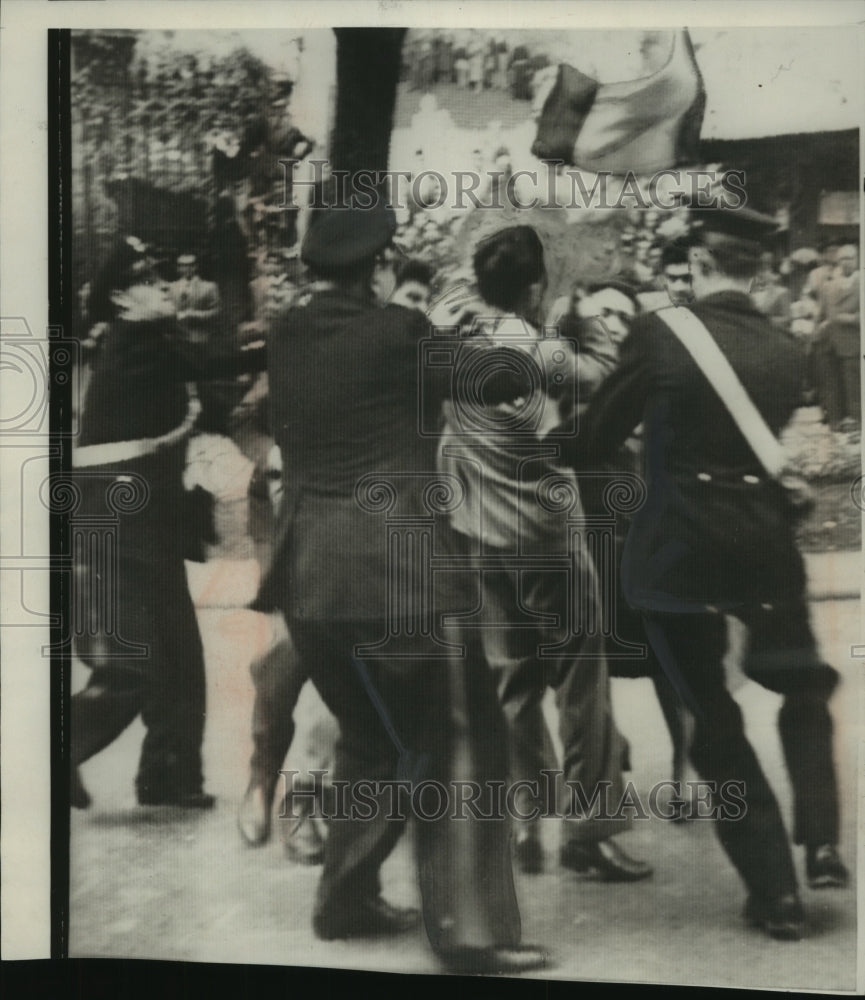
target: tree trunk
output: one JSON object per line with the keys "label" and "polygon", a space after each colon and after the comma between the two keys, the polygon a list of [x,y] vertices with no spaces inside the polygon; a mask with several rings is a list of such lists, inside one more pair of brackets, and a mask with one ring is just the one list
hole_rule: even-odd
{"label": "tree trunk", "polygon": [[334,170],[343,170],[353,174],[360,170],[387,171],[390,142],[399,76],[402,44],[406,29],[343,28],[334,30],[337,40],[337,88],[335,121],[331,145],[331,165]]}

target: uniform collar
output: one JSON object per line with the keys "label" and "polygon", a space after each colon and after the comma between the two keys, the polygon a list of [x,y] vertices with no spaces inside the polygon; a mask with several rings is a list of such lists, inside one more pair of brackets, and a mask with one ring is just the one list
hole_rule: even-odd
{"label": "uniform collar", "polygon": [[342,314],[352,314],[381,308],[381,304],[371,291],[367,294],[349,294],[337,285],[331,282],[322,282],[312,289],[312,302],[324,304],[335,312]]}
{"label": "uniform collar", "polygon": [[694,303],[694,305],[721,306],[727,309],[750,313],[759,312],[754,305],[749,294],[736,290],[725,290],[708,295]]}

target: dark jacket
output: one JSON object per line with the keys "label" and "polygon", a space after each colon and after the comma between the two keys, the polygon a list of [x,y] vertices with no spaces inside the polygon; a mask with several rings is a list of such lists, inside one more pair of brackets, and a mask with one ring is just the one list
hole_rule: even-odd
{"label": "dark jacket", "polygon": [[[255,607],[281,607],[289,620],[327,621],[386,618],[387,540],[385,519],[390,488],[397,490],[400,511],[408,516],[424,517],[423,487],[435,475],[435,441],[418,434],[418,343],[428,329],[422,315],[397,306],[381,307],[371,299],[350,298],[335,290],[317,293],[307,304],[289,310],[276,320],[268,345],[272,433],[282,453],[284,489],[273,562]],[[379,474],[380,490],[355,492],[358,481],[369,474]]]}
{"label": "dark jacket", "polygon": [[[284,489],[273,562],[254,606],[260,610],[282,609],[289,621],[385,620],[388,616],[388,580],[399,574],[416,575],[415,556],[388,540],[388,529],[411,522],[420,531],[447,531],[447,478],[436,472],[437,414],[451,383],[452,367],[422,365],[421,343],[430,333],[422,314],[396,305],[381,306],[372,298],[353,298],[333,290],[316,293],[307,303],[288,310],[276,322],[268,343],[272,433],[282,453]],[[518,396],[526,387],[502,385],[502,398]]]}
{"label": "dark jacket", "polygon": [[[719,397],[683,346],[660,318],[651,314],[639,319],[622,347],[620,366],[599,389],[585,414],[571,456],[578,469],[589,469],[609,456],[642,421],[648,500],[635,516],[627,540],[622,567],[624,593],[630,605],[643,609],[669,612],[704,610],[708,606],[731,609],[747,604],[795,599],[804,585],[800,558],[795,548],[790,511],[783,490],[767,476]],[[797,346],[757,311],[744,293],[724,292],[709,296],[693,306],[693,312],[704,322],[776,436],[792,416],[800,395],[800,356]]]}
{"label": "dark jacket", "polygon": [[[80,430],[71,461],[83,493],[83,513],[101,517],[112,509],[105,506],[112,483],[128,483],[129,501],[117,494],[123,510],[121,526],[124,556],[146,560],[175,559],[189,547],[190,522],[182,478],[186,462],[187,439],[192,428],[188,382],[262,367],[265,361],[264,352],[237,352],[220,360],[202,359],[202,348],[184,342],[173,317],[149,321],[113,320],[99,342],[91,364],[80,421]],[[155,440],[167,442],[136,456],[126,445]],[[143,489],[142,499],[131,499]]]}

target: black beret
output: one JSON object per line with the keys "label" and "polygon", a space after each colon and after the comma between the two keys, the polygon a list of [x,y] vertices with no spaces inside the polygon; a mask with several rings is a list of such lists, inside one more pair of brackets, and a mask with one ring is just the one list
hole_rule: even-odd
{"label": "black beret", "polygon": [[330,206],[316,211],[305,236],[301,250],[301,258],[304,263],[312,267],[342,268],[352,266],[372,257],[390,243],[397,227],[395,213],[381,199],[377,199],[369,209],[356,206]]}
{"label": "black beret", "polygon": [[702,234],[713,233],[721,234],[743,240],[762,242],[778,231],[778,224],[774,218],[746,207],[736,208],[719,206],[703,208],[692,206],[689,211],[689,220],[693,235],[698,237]]}

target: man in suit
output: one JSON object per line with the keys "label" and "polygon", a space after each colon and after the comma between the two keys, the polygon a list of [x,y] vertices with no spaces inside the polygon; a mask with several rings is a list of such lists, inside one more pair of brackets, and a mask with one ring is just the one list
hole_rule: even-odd
{"label": "man in suit", "polygon": [[[436,781],[447,791],[455,779],[476,781],[483,788],[506,777],[506,735],[492,680],[480,662],[435,656],[423,634],[415,633],[415,645],[396,656],[387,656],[386,636],[405,636],[412,605],[388,588],[413,581],[413,552],[394,548],[382,516],[389,506],[401,523],[429,520],[435,484],[435,438],[419,433],[418,347],[428,328],[421,313],[395,305],[381,306],[372,292],[378,261],[396,229],[394,215],[379,202],[373,209],[335,208],[321,209],[309,225],[301,256],[322,284],[311,298],[278,318],[268,345],[272,427],[284,463],[284,489],[273,562],[254,606],[280,608],[289,625],[301,663],[340,725],[334,772],[346,783],[348,800],[366,781],[367,818],[340,814],[331,819],[313,919],[315,933],[324,940],[408,931],[417,921],[417,913],[392,906],[380,896],[379,870],[403,831],[405,812],[391,803],[394,779],[404,779],[412,795],[423,782]],[[446,814],[419,824],[417,852],[426,931],[434,949],[450,968],[482,972],[522,971],[544,963],[543,952],[520,946],[519,914],[513,887],[506,819],[453,821]],[[446,518],[437,518],[436,541],[446,534]],[[424,614],[440,610],[447,595],[432,608],[422,602]]]}
{"label": "man in suit", "polygon": [[198,274],[197,257],[193,254],[181,254],[176,261],[179,279],[170,285],[170,295],[177,312],[177,319],[188,340],[193,343],[206,343],[214,332],[220,306],[218,289],[215,283],[204,281]]}
{"label": "man in suit", "polygon": [[[177,321],[187,343],[200,346],[203,356],[214,361],[235,351],[235,331],[226,324],[227,317],[223,312],[217,283],[203,280],[198,273],[198,261],[193,253],[180,254],[177,260],[178,280],[169,285],[169,293],[177,312]],[[197,384],[197,390],[203,409],[197,427],[197,432],[227,435],[228,415],[246,391],[236,379],[220,379]]]}
{"label": "man in suit", "polygon": [[821,262],[809,272],[801,293],[804,296],[808,296],[819,302],[821,288],[825,283],[833,278],[837,270],[836,257],[841,244],[834,240],[829,240],[822,243],[820,248]]}
{"label": "man in suit", "polygon": [[819,293],[818,340],[816,347],[819,393],[828,423],[835,429],[849,430],[857,428],[861,423],[860,356],[860,277],[858,271],[858,248],[853,245],[844,245],[837,251],[836,258],[837,270],[834,276],[821,284]]}
{"label": "man in suit", "polygon": [[[743,808],[714,812],[719,839],[749,890],[745,919],[776,938],[799,939],[805,930],[792,855],[776,800],[744,731],[741,710],[726,689],[722,661],[726,644],[725,613],[737,615],[748,627],[750,639],[743,666],[750,678],[785,697],[779,715],[780,736],[794,792],[795,843],[805,845],[807,879],[812,888],[843,886],[849,876],[838,854],[838,796],[832,753],[832,721],[826,704],[839,679],[834,669],[821,660],[809,623],[803,561],[796,547],[789,501],[782,487],[767,475],[720,398],[659,312],[640,318],[623,346],[621,363],[589,404],[572,457],[584,465],[611,453],[639,422],[643,422],[649,498],[632,522],[621,567],[627,603],[643,612],[647,635],[659,661],[696,720],[691,757],[700,775],[720,790],[726,782],[738,782]],[[703,224],[689,254],[695,303],[692,310],[710,332],[774,435],[789,421],[799,397],[799,359],[796,346],[754,308],[747,294],[759,260],[759,237],[773,229],[773,221],[748,210],[695,212]]]}

